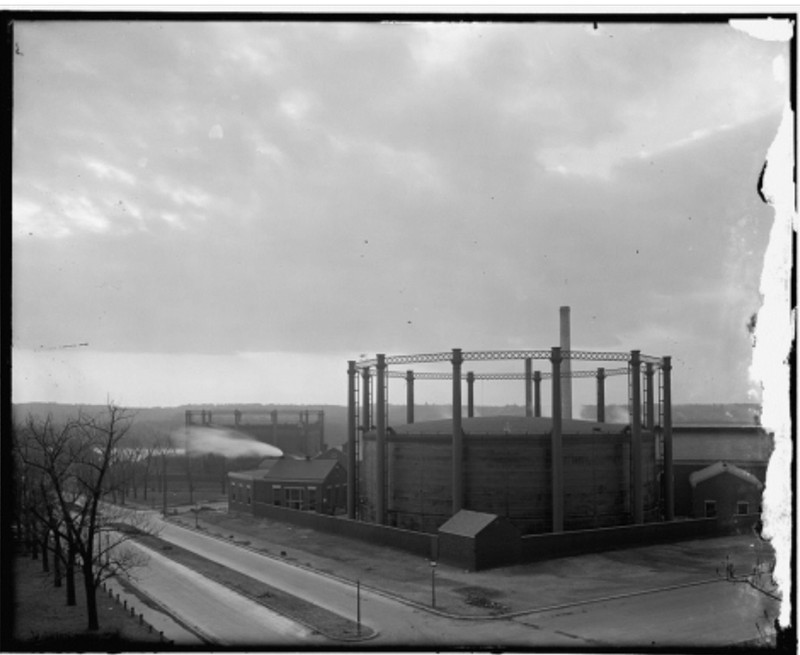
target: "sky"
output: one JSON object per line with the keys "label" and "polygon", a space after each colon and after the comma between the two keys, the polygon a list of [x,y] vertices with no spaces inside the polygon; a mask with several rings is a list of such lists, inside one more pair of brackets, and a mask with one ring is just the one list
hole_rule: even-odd
{"label": "sky", "polygon": [[[12,206],[12,400],[171,406],[187,403],[346,403],[348,361],[368,356],[471,350],[546,349],[559,344],[559,306],[571,306],[573,349],[672,355],[674,403],[759,402],[759,388],[749,377],[753,341],[747,327],[760,306],[759,283],[774,213],[758,194],[759,175],[789,98],[789,45],[752,36],[726,23],[658,21],[612,24],[578,16],[573,22],[448,22],[68,20],[15,21]],[[524,403],[522,386],[480,384],[479,403]],[[417,402],[449,402],[450,387],[427,382],[417,387]],[[590,383],[572,392],[577,402],[591,402],[595,390]],[[491,370],[522,372],[522,362],[500,362]],[[391,387],[389,402],[404,402],[404,386]],[[622,388],[608,401],[627,402]]]}

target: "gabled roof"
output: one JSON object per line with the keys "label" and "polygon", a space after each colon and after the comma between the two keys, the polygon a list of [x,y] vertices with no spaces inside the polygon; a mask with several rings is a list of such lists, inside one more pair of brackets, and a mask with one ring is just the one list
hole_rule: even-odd
{"label": "gabled roof", "polygon": [[472,537],[478,534],[499,517],[497,515],[472,511],[462,509],[439,527],[439,531],[449,534],[460,536]]}
{"label": "gabled roof", "polygon": [[283,458],[276,461],[264,477],[265,480],[277,482],[282,481],[319,482],[324,480],[338,464],[337,460],[331,459],[303,459],[297,460],[289,458]]}
{"label": "gabled roof", "polygon": [[250,470],[229,472],[227,476],[231,479],[238,480],[251,481],[255,479],[263,479],[269,472],[269,468],[261,468],[254,470]]}
{"label": "gabled roof", "polygon": [[755,486],[759,489],[763,489],[763,484],[752,474],[732,464],[723,461],[719,461],[703,469],[693,472],[689,477],[689,482],[693,488],[703,481],[710,479],[724,473],[728,473],[737,477]]}
{"label": "gabled roof", "polygon": [[[229,473],[229,478],[236,479],[251,480],[255,479],[273,482],[282,482],[287,481],[303,483],[316,483],[324,481],[330,473],[338,464],[337,460],[331,459],[301,459],[281,458],[270,462],[271,466],[254,470],[233,472]],[[265,462],[261,462],[263,467]]]}

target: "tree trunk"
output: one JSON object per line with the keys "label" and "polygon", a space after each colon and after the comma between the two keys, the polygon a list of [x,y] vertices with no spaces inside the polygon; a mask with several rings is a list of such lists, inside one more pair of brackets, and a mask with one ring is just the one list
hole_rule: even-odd
{"label": "tree trunk", "polygon": [[48,547],[49,543],[49,529],[44,529],[41,539],[42,565],[42,570],[45,574],[50,572]]}
{"label": "tree trunk", "polygon": [[39,556],[38,549],[38,541],[36,535],[35,529],[32,527],[29,533],[30,547],[29,545],[31,557],[34,560],[38,560]]}
{"label": "tree trunk", "polygon": [[53,560],[54,582],[54,586],[58,588],[62,587],[62,580],[61,559],[63,556],[60,537],[58,531],[54,529],[54,547],[53,551],[54,553]]}
{"label": "tree trunk", "polygon": [[68,544],[65,567],[67,606],[74,606],[77,604],[76,599],[75,576],[75,553],[73,544]]}
{"label": "tree trunk", "polygon": [[95,631],[99,630],[99,623],[97,607],[96,590],[91,559],[88,555],[82,566],[88,623],[87,629],[90,631]]}

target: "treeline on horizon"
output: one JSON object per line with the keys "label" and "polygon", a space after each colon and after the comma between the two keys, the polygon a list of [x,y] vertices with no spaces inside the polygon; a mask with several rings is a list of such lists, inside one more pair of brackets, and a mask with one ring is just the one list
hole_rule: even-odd
{"label": "treeline on horizon", "polygon": [[[339,447],[347,441],[347,408],[342,405],[227,403],[223,404],[195,404],[172,407],[130,407],[135,419],[126,440],[130,445],[147,445],[179,431],[185,424],[185,411],[204,409],[214,411],[239,409],[244,412],[270,412],[274,410],[284,413],[324,410],[324,435],[326,446]],[[758,425],[760,405],[751,403],[732,403],[728,404],[673,404],[673,425]],[[42,418],[49,416],[57,423],[64,422],[76,417],[79,411],[90,414],[100,414],[108,408],[104,405],[88,405],[36,402],[12,404],[13,422],[24,422],[29,415]],[[451,414],[450,404],[427,404],[415,405],[415,421],[419,422],[449,418]],[[477,416],[522,416],[525,412],[524,405],[480,406],[474,408]],[[606,417],[609,422],[627,422],[627,406],[610,404],[606,409]],[[389,405],[388,424],[406,424],[406,410],[404,405]],[[577,418],[592,421],[596,415],[595,405],[583,405]]]}

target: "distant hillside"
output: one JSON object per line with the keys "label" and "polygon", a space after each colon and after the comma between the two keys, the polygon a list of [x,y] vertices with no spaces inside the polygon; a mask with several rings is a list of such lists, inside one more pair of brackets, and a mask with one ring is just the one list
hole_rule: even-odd
{"label": "distant hillside", "polygon": [[[310,410],[323,410],[325,414],[325,443],[330,446],[340,446],[347,441],[347,408],[339,405],[275,405],[253,404],[225,404],[221,405],[187,405],[176,407],[131,408],[135,415],[135,420],[128,439],[144,444],[149,443],[158,437],[168,435],[185,426],[185,410],[192,409],[263,411],[278,410],[282,412]],[[760,408],[757,404],[689,404],[673,406],[673,425],[753,425],[758,423]],[[15,421],[24,421],[29,414],[40,417],[50,414],[55,422],[60,423],[76,416],[79,410],[94,415],[100,415],[105,409],[103,405],[69,405],[50,403],[26,403],[13,405],[13,416]],[[415,421],[425,421],[446,418],[452,415],[450,405],[423,404],[415,407]],[[481,416],[495,416],[500,415],[519,416],[524,415],[524,406],[518,405],[475,407],[475,414]],[[605,409],[608,422],[627,422],[627,406],[611,405]],[[406,419],[406,406],[390,405],[388,420],[389,425],[405,424]],[[596,416],[595,406],[582,406],[579,418],[592,419]]]}

